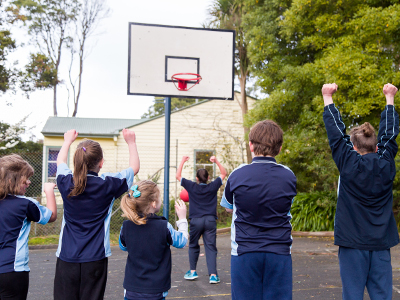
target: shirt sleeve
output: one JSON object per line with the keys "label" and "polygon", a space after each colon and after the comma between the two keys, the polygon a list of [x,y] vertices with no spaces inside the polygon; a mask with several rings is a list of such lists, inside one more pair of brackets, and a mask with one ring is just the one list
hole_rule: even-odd
{"label": "shirt sleeve", "polygon": [[31,198],[26,198],[29,200],[26,215],[27,213],[27,216],[28,220],[36,222],[43,225],[47,224],[50,219],[52,215],[52,211],[49,209],[39,204],[39,202]]}
{"label": "shirt sleeve", "polygon": [[230,180],[228,179],[227,183],[226,183],[224,192],[220,204],[221,206],[229,209],[233,209],[233,201],[234,197],[233,193],[230,189]]}
{"label": "shirt sleeve", "polygon": [[353,156],[355,157],[359,154],[353,149],[353,145],[350,140],[350,136],[346,134],[346,127],[341,118],[339,110],[335,106],[333,103],[324,107],[323,119],[324,121],[332,154],[333,159],[340,173],[346,164],[346,162]]}
{"label": "shirt sleeve", "polygon": [[192,186],[196,184],[197,183],[195,183],[192,181],[186,179],[182,177],[181,180],[181,186],[185,188],[187,191],[190,190],[191,190]]}
{"label": "shirt sleeve", "polygon": [[69,168],[65,163],[62,163],[57,166],[57,172],[56,177],[58,177],[60,175],[64,175],[64,176],[69,174],[73,174],[71,170]]}
{"label": "shirt sleeve", "polygon": [[134,180],[134,174],[135,176],[133,169],[130,167],[120,172],[114,173],[106,172],[108,173],[103,173],[100,177],[104,179],[109,176],[110,177],[121,179],[126,179],[126,182],[128,186],[128,190],[132,185]]}
{"label": "shirt sleeve", "polygon": [[213,190],[218,191],[218,190],[223,184],[222,179],[223,178],[219,177],[217,178],[211,183],[213,186],[212,185],[213,189]]}
{"label": "shirt sleeve", "polygon": [[398,150],[398,146],[396,142],[396,139],[399,133],[399,116],[395,109],[393,105],[387,105],[381,115],[378,137],[378,154],[382,157],[386,158],[390,160],[394,160]]}
{"label": "shirt sleeve", "polygon": [[121,226],[121,228],[119,238],[119,246],[121,250],[126,251],[127,251],[126,243],[123,235],[123,226]]}
{"label": "shirt sleeve", "polygon": [[178,248],[184,248],[187,243],[188,239],[188,223],[186,219],[184,219],[176,222],[176,223],[178,227],[178,231],[177,232],[169,222],[168,225],[168,229],[171,235],[172,241],[172,246]]}
{"label": "shirt sleeve", "polygon": [[134,172],[132,168],[129,168],[117,173],[103,173],[100,177],[106,180],[110,180],[112,183],[111,182],[112,189],[112,193],[116,199],[128,191],[131,186],[132,186],[134,178]]}

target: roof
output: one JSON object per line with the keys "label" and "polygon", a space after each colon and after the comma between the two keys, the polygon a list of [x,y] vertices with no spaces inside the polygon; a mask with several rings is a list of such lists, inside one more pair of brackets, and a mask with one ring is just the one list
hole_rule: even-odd
{"label": "roof", "polygon": [[147,119],[118,119],[96,118],[87,118],[65,117],[49,117],[41,133],[45,136],[62,136],[67,131],[74,128],[79,134],[80,136],[93,137],[112,137],[119,134],[122,129],[134,126],[140,123],[147,121]]}

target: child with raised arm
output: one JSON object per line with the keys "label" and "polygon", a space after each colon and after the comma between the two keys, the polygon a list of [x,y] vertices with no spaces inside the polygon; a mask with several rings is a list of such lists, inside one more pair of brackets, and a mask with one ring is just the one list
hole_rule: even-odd
{"label": "child with raised arm", "polygon": [[293,172],[286,166],[277,164],[275,157],[281,151],[283,140],[283,132],[278,124],[270,120],[266,120],[257,123],[251,129],[249,135],[249,146],[253,156],[252,164],[246,165],[241,165],[231,173],[226,184],[221,204],[229,212],[233,213],[231,229],[231,280],[232,300],[255,300],[272,299],[287,300],[292,299],[292,268],[291,249],[292,241],[290,220],[291,220],[290,210],[293,199],[296,194],[296,178]]}
{"label": "child with raised arm", "polygon": [[366,286],[371,299],[392,299],[392,273],[390,248],[399,243],[399,237],[392,207],[393,199],[392,188],[396,170],[394,159],[398,150],[396,139],[399,132],[399,117],[394,108],[394,97],[398,89],[391,84],[386,84],[383,88],[387,104],[381,116],[378,138],[377,140],[374,128],[367,122],[352,129],[350,135],[346,135],[346,128],[336,107],[333,103],[332,96],[337,90],[338,86],[334,84],[323,84],[322,91],[325,106],[323,115],[333,159],[340,173],[337,206],[335,218],[335,245],[339,245],[339,263],[343,289],[342,294],[344,300],[355,299],[363,299],[364,290]]}
{"label": "child with raised arm", "polygon": [[206,255],[206,259],[209,276],[209,283],[214,284],[219,283],[220,279],[218,275],[216,264],[217,251],[216,244],[216,221],[217,215],[216,211],[217,203],[217,193],[222,184],[223,179],[227,176],[227,172],[215,156],[210,157],[210,161],[217,164],[220,171],[220,176],[208,185],[209,175],[207,169],[198,169],[196,175],[196,183],[181,177],[183,167],[185,162],[189,160],[189,156],[183,156],[180,164],[177,170],[176,179],[181,182],[181,186],[185,188],[189,195],[189,208],[190,230],[189,253],[190,270],[184,275],[184,279],[191,280],[198,278],[196,270],[197,262],[199,257],[200,247],[198,242],[202,234]]}
{"label": "child with raised arm", "polygon": [[64,202],[64,216],[59,241],[59,246],[56,254],[57,258],[56,271],[54,282],[54,300],[70,300],[87,299],[94,300],[103,299],[107,280],[108,258],[111,254],[109,235],[110,221],[114,200],[124,194],[131,186],[135,175],[139,170],[140,164],[136,146],[135,133],[124,128],[122,132],[129,149],[129,167],[118,173],[103,173],[100,177],[98,174],[104,163],[102,148],[99,143],[92,140],[84,140],[78,144],[73,160],[74,172],[71,171],[67,165],[67,159],[69,148],[79,134],[73,128],[64,134],[64,142],[57,158],[57,185]]}
{"label": "child with raised arm", "polygon": [[27,299],[29,284],[29,270],[28,263],[29,259],[28,244],[28,239],[32,220],[33,221],[43,225],[56,220],[57,216],[57,210],[54,191],[55,183],[44,183],[44,190],[47,200],[47,208],[41,205],[34,199],[24,196],[30,184],[30,178],[34,173],[33,167],[20,156],[15,154],[0,157],[0,299],[8,299],[23,300]]}
{"label": "child with raised arm", "polygon": [[182,248],[186,245],[188,237],[188,224],[186,218],[186,205],[180,200],[176,200],[175,209],[179,219],[176,223],[178,227],[178,232],[172,226],[164,217],[155,215],[160,210],[161,204],[160,190],[158,189],[157,184],[149,180],[143,180],[132,186],[128,194],[123,197],[121,201],[121,207],[123,214],[128,220],[124,221],[120,234],[119,243],[121,249],[128,252],[123,286],[125,290],[125,300],[158,300],[165,299],[171,286],[171,255],[170,246],[178,248]]}

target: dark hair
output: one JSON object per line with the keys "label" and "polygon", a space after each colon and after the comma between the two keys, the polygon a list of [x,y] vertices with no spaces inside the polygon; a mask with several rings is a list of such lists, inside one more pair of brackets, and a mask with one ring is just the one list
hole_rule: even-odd
{"label": "dark hair", "polygon": [[0,158],[0,200],[4,199],[8,194],[19,195],[21,188],[21,184],[23,184],[34,174],[34,170],[32,166],[20,156],[16,154],[10,154],[12,155],[7,155]]}
{"label": "dark hair", "polygon": [[196,177],[197,177],[200,183],[207,183],[209,175],[208,171],[205,169],[198,169],[196,173]]}
{"label": "dark hair", "polygon": [[251,128],[249,135],[249,141],[253,144],[254,150],[255,155],[271,156],[275,156],[279,154],[281,147],[283,143],[283,132],[277,123],[270,120],[265,120],[257,123]]}
{"label": "dark hair", "polygon": [[85,139],[80,143],[78,145],[73,158],[74,170],[73,175],[74,187],[68,196],[69,197],[76,196],[83,193],[85,189],[87,181],[87,175],[88,171],[92,171],[96,169],[103,158],[103,152],[101,147],[99,143],[89,139]]}
{"label": "dark hair", "polygon": [[366,122],[358,127],[354,127],[350,132],[350,139],[352,143],[356,146],[360,154],[373,153],[376,151],[377,140],[376,137],[375,130],[372,125],[368,122]]}
{"label": "dark hair", "polygon": [[126,217],[137,225],[141,225],[146,224],[147,215],[148,215],[151,208],[151,204],[155,201],[159,200],[160,196],[160,191],[156,183],[150,180],[145,180],[135,183],[138,187],[137,190],[141,193],[139,197],[133,197],[133,191],[129,189],[129,193],[124,196],[121,200],[120,208],[123,212],[122,217]]}

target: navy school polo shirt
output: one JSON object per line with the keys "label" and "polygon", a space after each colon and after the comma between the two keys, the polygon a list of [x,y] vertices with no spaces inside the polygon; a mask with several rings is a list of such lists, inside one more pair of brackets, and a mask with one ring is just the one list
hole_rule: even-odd
{"label": "navy school polo shirt", "polygon": [[131,167],[118,173],[105,173],[100,176],[96,173],[92,172],[88,172],[86,188],[82,194],[69,198],[68,195],[71,191],[74,185],[72,172],[65,163],[57,166],[57,186],[62,196],[64,204],[64,212],[58,247],[56,254],[61,260],[68,262],[79,263],[90,262],[100,260],[111,255],[109,233],[110,221],[114,200],[127,192],[133,182],[134,176],[134,172]]}
{"label": "navy school polo shirt", "polygon": [[189,219],[194,218],[199,218],[207,215],[211,215],[217,218],[216,208],[217,206],[217,193],[222,184],[222,180],[220,176],[216,179],[208,184],[201,183],[199,184],[181,177],[181,186],[185,188],[189,195]]}
{"label": "navy school polo shirt", "polygon": [[30,271],[28,264],[29,258],[28,245],[28,241],[31,223],[33,221],[43,225],[47,224],[52,215],[52,211],[45,207],[39,204],[39,202],[29,197],[13,195],[9,195],[4,199],[0,201],[0,273],[6,273],[16,271]]}
{"label": "navy school polo shirt", "polygon": [[291,218],[290,211],[293,199],[296,194],[296,178],[293,172],[287,167],[281,164],[277,164],[275,159],[271,157],[254,157],[252,163],[248,165],[241,165],[231,173],[225,187],[224,195],[221,201],[221,206],[226,208],[233,209],[232,223],[231,228],[231,239],[232,255],[239,255],[252,252],[268,252],[286,255],[290,254],[292,241],[291,231],[292,227],[290,222]]}

